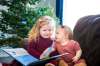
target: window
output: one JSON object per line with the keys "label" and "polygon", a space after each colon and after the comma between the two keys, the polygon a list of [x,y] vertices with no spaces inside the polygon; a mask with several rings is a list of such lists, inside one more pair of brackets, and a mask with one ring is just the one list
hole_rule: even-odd
{"label": "window", "polygon": [[68,26],[72,28],[70,29],[73,29],[76,23],[79,18],[87,15],[100,14],[100,0],[64,0],[63,5],[63,23],[64,25],[68,25]]}

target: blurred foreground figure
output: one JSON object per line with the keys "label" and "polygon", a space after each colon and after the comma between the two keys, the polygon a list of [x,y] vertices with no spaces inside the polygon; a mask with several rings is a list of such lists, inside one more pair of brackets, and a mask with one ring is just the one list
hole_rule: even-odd
{"label": "blurred foreground figure", "polygon": [[86,16],[79,19],[75,27],[73,33],[74,31],[74,39],[78,41],[83,51],[82,57],[86,59],[87,65],[88,66],[100,66],[100,15],[88,15],[90,16]]}

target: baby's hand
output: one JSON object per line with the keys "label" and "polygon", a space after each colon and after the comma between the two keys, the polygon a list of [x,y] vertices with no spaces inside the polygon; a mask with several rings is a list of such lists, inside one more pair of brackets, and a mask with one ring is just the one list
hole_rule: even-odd
{"label": "baby's hand", "polygon": [[42,59],[46,57],[44,56],[46,55],[42,54],[40,55],[40,59]]}
{"label": "baby's hand", "polygon": [[79,59],[79,57],[75,56],[72,58],[73,62],[77,62]]}
{"label": "baby's hand", "polygon": [[47,49],[43,51],[44,52],[40,55],[40,59],[42,59],[47,57],[51,54],[50,53],[54,51],[54,48],[52,47],[48,47]]}
{"label": "baby's hand", "polygon": [[47,63],[47,64],[44,65],[46,66],[55,66],[55,65],[51,63]]}

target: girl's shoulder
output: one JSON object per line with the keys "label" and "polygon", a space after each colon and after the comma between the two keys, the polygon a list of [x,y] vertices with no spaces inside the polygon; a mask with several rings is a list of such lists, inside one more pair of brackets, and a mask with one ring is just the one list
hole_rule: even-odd
{"label": "girl's shoulder", "polygon": [[72,40],[70,40],[70,42],[75,43],[78,41]]}
{"label": "girl's shoulder", "polygon": [[70,40],[70,43],[75,44],[80,44],[78,42],[74,40]]}

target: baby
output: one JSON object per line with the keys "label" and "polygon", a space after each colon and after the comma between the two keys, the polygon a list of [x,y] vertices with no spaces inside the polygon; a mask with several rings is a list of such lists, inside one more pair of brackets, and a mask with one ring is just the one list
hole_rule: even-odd
{"label": "baby", "polygon": [[53,45],[45,50],[40,57],[40,58],[44,58],[52,52],[56,50],[57,50],[59,54],[63,54],[68,53],[65,55],[61,56],[61,58],[58,65],[61,66],[86,66],[84,59],[82,59],[80,58],[82,53],[82,51],[80,47],[78,42],[72,39],[73,37],[73,35],[71,29],[67,26],[60,26],[57,28],[55,41]]}

